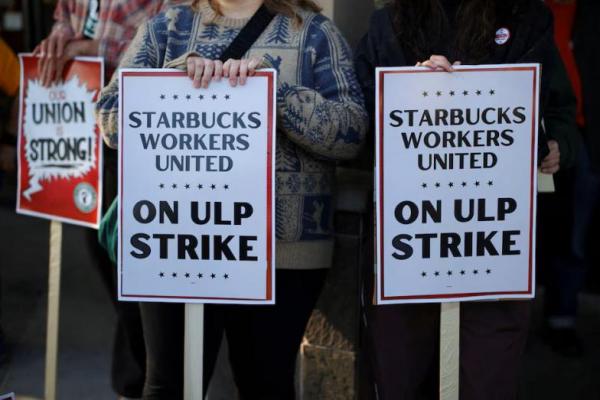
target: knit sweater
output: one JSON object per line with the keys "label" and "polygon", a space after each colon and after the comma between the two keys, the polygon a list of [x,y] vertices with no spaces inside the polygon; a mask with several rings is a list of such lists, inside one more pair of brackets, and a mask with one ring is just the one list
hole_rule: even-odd
{"label": "knit sweater", "polygon": [[[348,45],[332,22],[322,15],[304,10],[297,10],[304,22],[299,25],[289,17],[277,15],[244,57],[262,57],[264,66],[278,70],[277,105],[276,201],[276,267],[286,269],[317,269],[330,267],[333,253],[334,171],[336,161],[350,159],[357,155],[364,140],[368,124],[360,86],[355,74],[351,52]],[[249,19],[232,19],[217,14],[207,3],[202,3],[196,11],[188,6],[174,7],[160,14],[141,27],[120,64],[120,68],[184,68],[186,59],[191,53],[210,59],[217,59],[237,35]],[[108,145],[116,148],[118,141],[118,79],[114,78],[103,91],[97,106],[101,130]]]}

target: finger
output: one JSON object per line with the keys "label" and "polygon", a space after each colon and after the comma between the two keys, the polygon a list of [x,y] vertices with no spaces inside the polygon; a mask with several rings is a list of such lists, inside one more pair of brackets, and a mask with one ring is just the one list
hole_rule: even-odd
{"label": "finger", "polygon": [[223,62],[219,60],[215,60],[214,63],[214,69],[213,76],[213,80],[217,81],[221,81],[223,74]]}
{"label": "finger", "polygon": [[186,64],[187,73],[188,77],[192,80],[194,79],[196,62],[195,61],[195,57],[188,57]]}
{"label": "finger", "polygon": [[46,83],[46,87],[49,87],[55,81],[56,67],[56,60],[52,59],[47,63],[46,75],[45,79]]}
{"label": "finger", "polygon": [[196,89],[201,87],[201,81],[204,71],[204,60],[202,59],[196,58],[195,61],[194,72],[193,85]]}
{"label": "finger", "polygon": [[454,70],[452,66],[446,57],[440,56],[432,56],[431,59],[437,66],[448,72],[453,72]]}
{"label": "finger", "polygon": [[229,82],[232,87],[236,87],[237,86],[240,67],[240,61],[238,60],[232,60],[230,69],[229,74]]}
{"label": "finger", "polygon": [[243,60],[240,64],[239,77],[239,82],[241,86],[245,85],[247,80],[248,74],[248,62],[247,60]]}
{"label": "finger", "polygon": [[204,73],[202,79],[202,87],[207,89],[213,77],[215,67],[214,62],[210,61],[206,61],[205,64]]}
{"label": "finger", "polygon": [[47,57],[52,58],[54,58],[56,56],[56,52],[57,40],[55,36],[51,36],[48,38]]}
{"label": "finger", "polygon": [[430,69],[435,70],[437,69],[437,65],[432,61],[430,60],[428,60],[421,63],[420,64],[421,67],[426,67]]}
{"label": "finger", "polygon": [[254,58],[250,60],[248,64],[248,74],[249,76],[253,76],[256,74],[256,70],[260,64],[261,62],[261,60],[256,58]]}
{"label": "finger", "polygon": [[39,56],[41,51],[41,43],[37,45],[34,49],[32,54],[35,56]]}
{"label": "finger", "polygon": [[228,78],[229,78],[231,65],[233,60],[232,59],[228,59],[223,65],[223,77]]}
{"label": "finger", "polygon": [[56,50],[55,48],[56,53],[56,57],[59,58],[63,57],[65,48],[67,43],[67,39],[65,35],[60,34],[56,40]]}
{"label": "finger", "polygon": [[453,64],[453,66],[459,66],[463,63],[460,61],[455,61]]}
{"label": "finger", "polygon": [[53,81],[56,82],[61,81],[65,64],[66,64],[66,59],[62,58],[58,59],[55,64],[55,69],[53,77]]}
{"label": "finger", "polygon": [[50,59],[46,58],[42,67],[41,74],[41,76],[42,86],[47,87],[49,86],[50,82],[49,76],[49,72],[51,68],[51,64],[54,62]]}

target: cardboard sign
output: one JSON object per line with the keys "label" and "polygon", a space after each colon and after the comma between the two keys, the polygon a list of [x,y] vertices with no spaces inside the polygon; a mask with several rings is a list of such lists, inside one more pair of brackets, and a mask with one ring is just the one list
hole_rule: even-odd
{"label": "cardboard sign", "polygon": [[66,65],[62,81],[47,88],[41,85],[38,68],[38,58],[28,55],[20,55],[21,71],[18,153],[18,172],[17,213],[25,214],[94,228],[98,227],[101,214],[102,143],[95,119],[95,103],[103,84],[103,60],[99,58],[79,58]]}
{"label": "cardboard sign", "polygon": [[377,300],[378,304],[458,301],[513,298],[530,298],[534,296],[534,275],[539,75],[539,65],[503,65],[499,66],[461,67],[452,73],[435,72],[422,68],[381,68],[377,70],[377,240]]}
{"label": "cardboard sign", "polygon": [[203,303],[269,304],[274,302],[274,165],[275,143],[275,71],[260,71],[243,86],[232,88],[226,80],[211,83],[208,89],[195,89],[185,73],[171,70],[138,70],[120,70],[120,147],[119,296],[120,300]]}

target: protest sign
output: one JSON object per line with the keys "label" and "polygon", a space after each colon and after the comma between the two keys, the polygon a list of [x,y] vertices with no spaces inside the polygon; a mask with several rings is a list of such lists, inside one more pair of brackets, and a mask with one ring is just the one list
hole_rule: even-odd
{"label": "protest sign", "polygon": [[211,83],[208,89],[194,89],[186,73],[169,70],[126,70],[120,71],[119,200],[119,296],[120,300],[199,303],[273,304],[274,299],[274,168],[275,140],[275,71],[260,71],[243,86],[232,88],[226,80]]}
{"label": "protest sign", "polygon": [[378,304],[426,302],[439,302],[511,298],[530,298],[534,296],[534,260],[536,196],[539,65],[520,65],[460,67],[453,73],[433,71],[423,68],[378,68],[377,73],[377,174],[377,299]]}
{"label": "protest sign", "polygon": [[38,58],[30,55],[20,55],[21,71],[18,154],[19,171],[17,201],[17,212],[29,215],[97,228],[101,213],[101,182],[102,144],[95,118],[95,102],[103,85],[103,60],[99,58],[78,58],[66,64],[62,81],[47,87],[42,86],[38,68]]}

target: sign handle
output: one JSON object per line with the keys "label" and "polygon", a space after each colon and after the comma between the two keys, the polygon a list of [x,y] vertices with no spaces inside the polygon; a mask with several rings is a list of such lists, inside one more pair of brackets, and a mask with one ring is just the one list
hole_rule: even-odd
{"label": "sign handle", "polygon": [[45,377],[45,400],[56,400],[58,348],[59,318],[60,292],[61,266],[62,230],[62,223],[52,220],[50,226],[49,257],[48,300],[47,321],[46,344]]}
{"label": "sign handle", "polygon": [[203,397],[203,357],[204,335],[204,304],[185,304],[185,328],[184,351],[184,400],[201,400]]}
{"label": "sign handle", "polygon": [[441,303],[440,334],[440,400],[459,400],[459,394],[460,338],[460,302]]}

